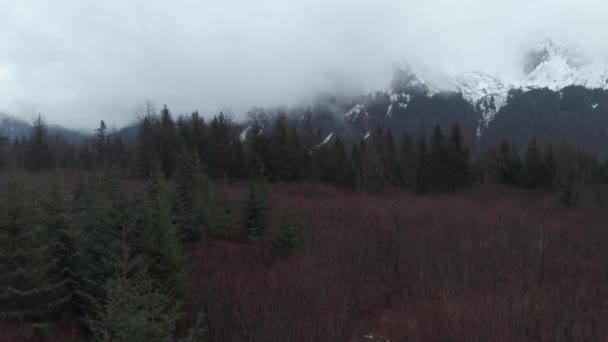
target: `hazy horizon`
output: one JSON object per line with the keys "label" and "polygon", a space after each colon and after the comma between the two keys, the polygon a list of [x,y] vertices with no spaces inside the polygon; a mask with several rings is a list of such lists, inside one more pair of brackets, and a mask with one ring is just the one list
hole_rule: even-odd
{"label": "hazy horizon", "polygon": [[608,31],[597,28],[608,14],[608,2],[596,0],[568,1],[564,0],[492,1],[470,0],[456,3],[448,0],[414,1],[377,0],[373,1],[320,0],[262,1],[229,0],[213,2],[188,0],[179,2],[138,0],[126,2],[115,0],[93,3],[71,0],[48,1],[26,0],[0,4],[0,39],[0,111],[27,119],[40,112],[49,122],[77,129],[91,129],[103,118],[109,125],[123,126],[136,119],[133,109],[138,102],[151,98],[158,106],[166,103],[176,115],[197,110],[207,116],[228,108],[237,118],[254,106],[292,106],[322,91],[353,93],[385,87],[393,64],[404,57],[422,68],[439,73],[457,73],[472,70],[482,70],[508,79],[516,77],[523,50],[539,32],[580,45],[592,59],[605,60],[608,50],[604,43],[608,38]]}

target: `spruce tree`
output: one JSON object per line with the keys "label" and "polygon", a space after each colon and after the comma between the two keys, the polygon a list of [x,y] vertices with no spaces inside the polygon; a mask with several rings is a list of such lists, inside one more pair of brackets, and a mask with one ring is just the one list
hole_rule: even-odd
{"label": "spruce tree", "polygon": [[328,171],[328,179],[331,179],[332,183],[348,188],[353,188],[356,184],[356,177],[355,170],[346,151],[344,144],[338,136],[335,140],[331,150],[331,165]]}
{"label": "spruce tree", "polygon": [[119,191],[115,171],[109,167],[95,173],[85,182],[81,183],[75,194],[73,213],[79,236],[79,255],[77,271],[79,283],[78,288],[78,297],[82,311],[91,315],[97,305],[106,298],[105,284],[114,274],[114,261],[111,256],[118,254],[119,244],[119,237],[124,227],[132,224],[134,208],[125,195]]}
{"label": "spruce tree", "polygon": [[387,180],[390,184],[395,185],[403,185],[403,165],[398,155],[395,145],[392,133],[388,128],[386,138],[386,146],[385,157]]}
{"label": "spruce tree", "polygon": [[241,140],[237,138],[232,141],[230,145],[229,154],[228,169],[227,173],[231,181],[241,180],[245,178],[247,174],[246,171],[245,159],[245,155],[243,147]]}
{"label": "spruce tree", "polygon": [[404,186],[412,190],[416,189],[415,188],[415,178],[416,170],[415,166],[416,164],[414,147],[411,140],[410,135],[406,132],[404,132],[402,137],[401,144],[401,148],[400,152],[402,168],[403,175],[402,176]]}
{"label": "spruce tree", "polygon": [[168,201],[163,174],[159,163],[154,163],[146,188],[140,195],[139,206],[139,217],[136,223],[137,233],[136,252],[145,257],[149,265],[148,271],[153,280],[162,287],[172,290],[181,291],[183,286],[182,257],[177,231],[173,221],[172,211]]}
{"label": "spruce tree", "polygon": [[160,138],[159,155],[162,171],[167,177],[171,177],[175,169],[177,156],[176,153],[178,145],[176,126],[171,113],[166,105],[165,105],[161,111],[160,116]]}
{"label": "spruce tree", "polygon": [[444,136],[440,127],[436,126],[431,137],[430,148],[431,149],[430,154],[431,188],[435,191],[441,192],[448,190],[448,175],[449,171],[447,168],[449,161],[448,151],[445,142]]}
{"label": "spruce tree", "polygon": [[211,213],[210,209],[212,200],[211,193],[211,186],[206,172],[206,168],[199,159],[197,153],[183,149],[179,156],[177,169],[174,177],[175,183],[175,188],[174,201],[175,205],[176,221],[180,239],[184,242],[193,242],[202,238]]}
{"label": "spruce tree", "polygon": [[500,146],[498,159],[496,165],[499,180],[503,183],[514,186],[521,186],[523,182],[523,168],[518,153],[514,146],[505,141],[503,141]]}
{"label": "spruce tree", "polygon": [[80,290],[81,280],[79,272],[80,254],[80,233],[72,215],[71,204],[63,183],[59,179],[54,179],[44,199],[43,206],[43,224],[44,230],[42,235],[49,249],[49,256],[50,274],[54,282],[59,285],[51,296],[56,307],[54,311],[63,315],[69,315],[78,316],[82,315],[81,306],[83,301],[80,297]]}
{"label": "spruce tree", "polygon": [[95,141],[96,155],[97,165],[103,165],[107,160],[107,147],[106,126],[105,122],[101,119],[100,126],[96,130],[96,137]]}
{"label": "spruce tree", "polygon": [[303,225],[300,217],[294,211],[286,211],[281,216],[280,221],[271,243],[274,253],[280,257],[286,257],[291,253],[299,246],[301,245],[303,236]]}
{"label": "spruce tree", "polygon": [[137,156],[137,174],[141,177],[145,178],[149,175],[154,161],[158,158],[159,151],[156,145],[154,129],[156,121],[156,118],[153,113],[149,113],[141,119],[137,136],[136,150]]}
{"label": "spruce tree", "polygon": [[146,266],[153,262],[136,253],[130,244],[133,227],[125,224],[117,237],[117,243],[118,247],[110,257],[113,261],[113,275],[106,283],[104,288],[108,298],[98,303],[95,313],[88,320],[89,326],[96,340],[102,342],[163,342],[172,340],[179,314],[179,304],[167,289],[159,286],[155,279],[148,275]]}
{"label": "spruce tree", "polygon": [[463,139],[458,124],[454,125],[450,136],[449,147],[449,164],[448,169],[449,189],[453,191],[461,188],[470,186],[472,183],[472,174],[470,158],[468,153],[463,145]]}
{"label": "spruce tree", "polygon": [[0,317],[6,319],[24,319],[36,322],[45,322],[56,308],[54,293],[60,285],[50,273],[49,254],[46,242],[41,238],[42,232],[41,215],[36,209],[35,197],[32,190],[25,188],[19,181],[14,180],[9,185],[0,202],[0,275]]}
{"label": "spruce tree", "polygon": [[252,179],[249,184],[249,193],[245,204],[244,213],[244,224],[247,230],[248,237],[250,241],[255,243],[261,241],[265,232],[267,223],[267,216],[270,209],[270,200],[266,182],[261,177]]}
{"label": "spruce tree", "polygon": [[541,158],[539,149],[535,138],[532,138],[528,146],[525,157],[525,186],[531,188],[536,188],[540,186],[542,182],[542,177]]}
{"label": "spruce tree", "polygon": [[430,165],[430,161],[428,149],[426,139],[424,135],[422,135],[417,144],[416,165],[416,190],[420,195],[429,191]]}
{"label": "spruce tree", "polygon": [[26,156],[26,163],[28,168],[33,171],[39,171],[51,169],[53,160],[52,159],[50,144],[48,134],[48,128],[45,122],[39,114],[33,124],[32,133],[28,143],[28,148]]}
{"label": "spruce tree", "polygon": [[552,190],[555,184],[556,172],[555,158],[553,153],[553,149],[551,145],[548,145],[543,155],[540,167],[541,169],[540,174],[540,178],[541,186],[548,190]]}

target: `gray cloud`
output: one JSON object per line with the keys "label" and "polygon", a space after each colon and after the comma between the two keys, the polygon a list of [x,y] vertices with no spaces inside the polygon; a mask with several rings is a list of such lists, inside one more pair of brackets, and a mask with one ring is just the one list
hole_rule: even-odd
{"label": "gray cloud", "polygon": [[238,115],[252,106],[291,105],[322,90],[343,91],[359,91],[385,86],[393,62],[404,56],[423,68],[450,73],[478,69],[511,77],[516,73],[514,60],[521,58],[523,46],[538,30],[576,42],[587,50],[591,57],[605,59],[607,51],[608,32],[603,22],[608,15],[608,3],[604,0],[464,0],[460,1],[444,0],[283,0],[202,0],[130,0],[83,1],[79,0],[22,0],[0,2],[0,109],[27,118],[40,111],[49,121],[77,128],[92,128],[101,118],[120,126],[134,119],[132,109],[138,101],[149,98],[160,104],[166,103],[177,113],[198,109],[208,115],[228,106]]}

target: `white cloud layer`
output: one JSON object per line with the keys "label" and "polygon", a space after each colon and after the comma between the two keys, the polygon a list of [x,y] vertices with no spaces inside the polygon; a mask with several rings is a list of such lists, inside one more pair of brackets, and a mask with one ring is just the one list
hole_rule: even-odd
{"label": "white cloud layer", "polygon": [[252,106],[291,105],[320,91],[358,91],[384,86],[392,63],[403,57],[432,71],[453,73],[478,69],[512,78],[524,47],[538,30],[582,45],[592,58],[605,59],[608,54],[608,27],[604,24],[608,14],[608,2],[604,0],[416,0],[129,0],[84,1],[80,0],[22,0],[0,2],[0,110],[27,118],[39,111],[51,122],[77,128],[92,128],[102,119],[119,126],[134,120],[132,108],[139,101],[148,97],[159,104],[167,103],[177,114],[198,109],[210,115],[222,108],[230,108],[236,113],[242,113]]}

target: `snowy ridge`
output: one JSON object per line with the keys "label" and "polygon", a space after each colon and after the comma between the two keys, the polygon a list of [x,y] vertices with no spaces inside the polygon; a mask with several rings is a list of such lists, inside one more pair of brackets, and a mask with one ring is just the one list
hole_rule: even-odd
{"label": "snowy ridge", "polygon": [[[411,64],[404,60],[396,68],[390,91],[380,91],[390,97],[390,103],[387,109],[386,116],[391,118],[397,106],[406,109],[412,96],[431,96],[444,92],[460,93],[482,116],[478,126],[477,133],[479,137],[495,116],[507,103],[509,91],[513,89],[529,90],[533,89],[546,88],[557,91],[569,86],[580,86],[590,89],[599,89],[608,90],[608,65],[592,62],[585,57],[578,46],[569,45],[562,41],[557,41],[544,36],[530,49],[524,58],[521,67],[523,74],[521,78],[510,83],[482,71],[468,72],[456,75],[447,75],[443,77],[431,77],[413,68]],[[367,114],[365,105],[358,104],[345,113],[345,117],[355,117],[363,113]],[[596,103],[592,109],[598,108]]]}

